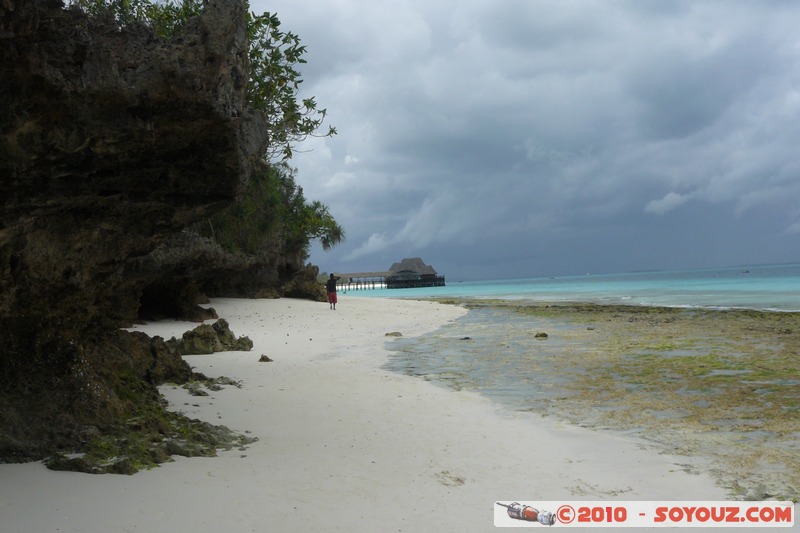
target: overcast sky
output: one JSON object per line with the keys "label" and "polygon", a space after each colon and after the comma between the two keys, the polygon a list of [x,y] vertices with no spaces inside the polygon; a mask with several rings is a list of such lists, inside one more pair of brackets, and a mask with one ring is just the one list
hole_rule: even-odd
{"label": "overcast sky", "polygon": [[345,242],[327,253],[314,246],[311,261],[327,272],[383,270],[402,258],[418,256],[453,281],[704,267],[800,261],[800,2],[793,0],[646,1],[536,0],[252,0],[251,10],[277,12],[284,30],[296,33],[308,48],[302,95],[315,97],[339,133],[335,138],[307,141],[292,161],[308,199],[323,201],[348,234]]}

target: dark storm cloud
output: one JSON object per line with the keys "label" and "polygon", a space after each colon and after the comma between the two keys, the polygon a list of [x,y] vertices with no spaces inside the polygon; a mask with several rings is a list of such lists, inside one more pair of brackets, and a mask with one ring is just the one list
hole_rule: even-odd
{"label": "dark storm cloud", "polygon": [[312,261],[328,271],[382,270],[403,256],[421,256],[429,264],[446,266],[451,275],[475,278],[703,266],[797,260],[800,229],[800,168],[796,145],[800,135],[800,5],[790,2],[686,1],[416,1],[373,3],[362,1],[283,0],[252,5],[255,11],[275,10],[286,28],[298,33],[308,47],[304,92],[315,96],[341,134],[333,139],[311,139],[293,161],[307,196],[325,202],[348,233],[347,241],[329,253],[313,250]]}

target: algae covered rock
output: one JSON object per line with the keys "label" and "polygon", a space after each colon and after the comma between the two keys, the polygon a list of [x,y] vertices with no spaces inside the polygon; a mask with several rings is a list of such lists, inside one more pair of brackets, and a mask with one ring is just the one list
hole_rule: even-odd
{"label": "algae covered rock", "polygon": [[203,324],[183,334],[180,340],[173,338],[166,342],[181,355],[198,354],[209,354],[224,351],[248,351],[252,349],[254,343],[248,337],[244,336],[237,338],[231,330],[227,321],[219,318],[214,324]]}

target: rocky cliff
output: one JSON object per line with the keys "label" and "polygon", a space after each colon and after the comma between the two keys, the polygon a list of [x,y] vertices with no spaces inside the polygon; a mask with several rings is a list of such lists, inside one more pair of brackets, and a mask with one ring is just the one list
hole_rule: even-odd
{"label": "rocky cliff", "polygon": [[135,318],[147,288],[156,293],[186,264],[176,260],[177,271],[156,270],[152,254],[187,226],[235,200],[268,142],[261,119],[244,104],[248,76],[245,7],[239,0],[212,0],[203,14],[189,22],[179,36],[165,43],[146,26],[135,24],[120,27],[114,20],[90,17],[55,0],[0,0],[0,249],[0,317],[4,331],[0,345],[0,457],[7,460],[35,458],[90,442],[93,435],[111,431],[123,418],[141,415],[143,405],[158,405],[157,384],[165,379],[184,380],[192,373],[176,353],[161,343],[118,329]]}

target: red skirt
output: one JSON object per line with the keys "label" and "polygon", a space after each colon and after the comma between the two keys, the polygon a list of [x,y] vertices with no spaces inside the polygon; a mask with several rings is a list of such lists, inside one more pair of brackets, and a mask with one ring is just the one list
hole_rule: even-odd
{"label": "red skirt", "polygon": [[332,304],[334,304],[338,303],[337,300],[337,293],[335,292],[328,292],[328,302]]}

